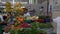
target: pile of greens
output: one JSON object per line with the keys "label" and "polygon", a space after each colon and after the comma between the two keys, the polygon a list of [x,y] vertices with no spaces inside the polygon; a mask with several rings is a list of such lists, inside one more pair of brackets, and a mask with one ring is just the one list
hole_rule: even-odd
{"label": "pile of greens", "polygon": [[51,24],[49,23],[45,24],[37,22],[32,23],[30,24],[30,28],[26,28],[22,30],[20,29],[16,30],[16,29],[11,30],[10,33],[11,34],[46,34],[48,33],[44,30],[41,30],[41,28],[47,28],[51,27]]}

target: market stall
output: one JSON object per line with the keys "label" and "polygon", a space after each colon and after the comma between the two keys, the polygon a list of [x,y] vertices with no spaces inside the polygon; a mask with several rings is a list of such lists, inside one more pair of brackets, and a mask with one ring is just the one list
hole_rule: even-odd
{"label": "market stall", "polygon": [[[11,7],[12,5],[10,2],[7,2],[5,3],[5,7],[2,13],[4,14],[4,13],[7,14],[7,16],[6,15],[4,15],[6,19],[4,19],[4,22],[7,24],[7,26],[4,26],[2,30],[4,30],[5,33],[7,33],[10,32],[10,34],[49,34],[47,32],[48,29],[51,29],[53,27],[51,26],[51,15],[50,15],[51,13],[50,14],[47,12],[48,10],[46,10],[46,14],[44,14],[44,10],[43,9],[46,8],[44,6],[39,7],[39,10],[38,10],[39,12],[36,11],[36,6],[35,9],[33,9],[31,10],[31,6],[29,6],[29,7],[28,6],[22,6],[22,2],[16,2],[16,3],[14,3],[13,8]],[[28,7],[27,9],[26,7]],[[33,7],[34,5],[32,6]],[[29,5],[29,4],[28,4]],[[31,5],[31,4],[30,4]],[[37,6],[37,5],[36,5]],[[47,8],[48,9],[48,8]],[[29,10],[30,9],[30,10]],[[39,13],[40,12],[40,13]],[[39,14],[38,13],[39,13]],[[49,15],[49,16],[48,15]],[[47,30],[46,30],[47,29]]]}

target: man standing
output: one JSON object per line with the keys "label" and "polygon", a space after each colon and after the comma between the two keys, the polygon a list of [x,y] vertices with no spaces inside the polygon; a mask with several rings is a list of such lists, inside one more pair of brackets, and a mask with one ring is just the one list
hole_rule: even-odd
{"label": "man standing", "polygon": [[[57,34],[60,34],[60,17],[57,17],[53,19],[53,22],[57,24],[57,27],[56,30],[57,28]],[[56,26],[53,26],[55,27],[56,27]]]}

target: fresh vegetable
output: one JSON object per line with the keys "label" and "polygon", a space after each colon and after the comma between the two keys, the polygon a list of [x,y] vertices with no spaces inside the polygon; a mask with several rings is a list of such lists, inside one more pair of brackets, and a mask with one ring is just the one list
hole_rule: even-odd
{"label": "fresh vegetable", "polygon": [[21,26],[25,28],[29,28],[30,26],[30,24],[26,23],[22,23]]}
{"label": "fresh vegetable", "polygon": [[45,23],[45,20],[43,19],[39,19],[38,22],[43,23]]}
{"label": "fresh vegetable", "polygon": [[10,2],[6,2],[6,11],[8,12],[12,12],[11,5],[11,3]]}
{"label": "fresh vegetable", "polygon": [[47,34],[46,31],[42,30],[41,29],[39,34]]}

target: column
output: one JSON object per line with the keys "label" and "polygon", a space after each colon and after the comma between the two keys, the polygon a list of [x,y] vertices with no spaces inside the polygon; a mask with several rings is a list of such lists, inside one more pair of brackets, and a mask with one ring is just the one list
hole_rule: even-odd
{"label": "column", "polygon": [[29,4],[34,4],[34,0],[29,0]]}

